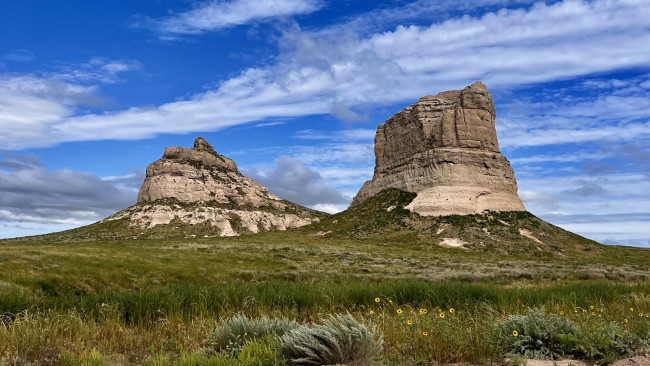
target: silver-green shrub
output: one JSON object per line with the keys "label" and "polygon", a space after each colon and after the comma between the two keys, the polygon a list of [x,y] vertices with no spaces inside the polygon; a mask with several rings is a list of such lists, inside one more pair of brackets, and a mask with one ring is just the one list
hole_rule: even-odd
{"label": "silver-green shrub", "polygon": [[229,355],[234,356],[238,354],[246,342],[256,339],[261,339],[268,335],[272,335],[280,337],[289,331],[300,326],[297,322],[283,318],[281,319],[271,319],[265,316],[260,318],[252,319],[243,315],[236,315],[215,329],[211,338],[206,342],[207,346],[206,350],[208,354],[219,352],[225,352]]}
{"label": "silver-green shrub", "polygon": [[583,348],[587,357],[593,359],[598,359],[610,362],[622,357],[628,357],[647,352],[649,347],[648,343],[616,322],[611,322],[585,332],[582,349]]}
{"label": "silver-green shrub", "polygon": [[357,320],[350,314],[331,316],[323,320],[321,325],[303,326],[290,331],[280,338],[281,347],[291,364],[303,366],[314,366],[344,364],[350,366],[360,366],[371,365],[377,361],[383,348],[383,338],[375,335],[374,327],[365,325]]}
{"label": "silver-green shrub", "polygon": [[522,315],[516,314],[510,316],[504,321],[495,326],[495,339],[497,344],[506,355],[512,356],[521,355],[527,358],[536,359],[546,359],[555,360],[578,355],[582,353],[580,349],[580,331],[574,324],[567,319],[554,314],[547,314],[543,308],[532,308]]}

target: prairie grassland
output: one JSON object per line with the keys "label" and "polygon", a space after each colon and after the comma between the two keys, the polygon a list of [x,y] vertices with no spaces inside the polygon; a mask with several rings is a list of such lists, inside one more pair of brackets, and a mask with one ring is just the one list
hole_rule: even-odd
{"label": "prairie grassland", "polygon": [[[543,306],[546,311],[569,319],[587,334],[614,321],[647,342],[650,305],[650,254],[648,250],[606,246],[595,252],[573,257],[540,257],[536,255],[490,253],[444,248],[405,239],[368,240],[326,239],[304,231],[228,238],[143,240],[79,243],[53,243],[22,241],[0,241],[0,364],[169,364],[262,365],[254,356],[247,361],[207,356],[202,351],[214,328],[236,314],[287,318],[309,323],[327,315],[349,313],[377,327],[384,340],[383,360],[390,365],[421,365],[462,362],[481,364],[504,358],[492,335],[494,325],[512,314],[524,313],[530,307]],[[597,361],[609,360],[613,355],[598,356]],[[267,345],[254,344],[260,349],[269,351]]]}

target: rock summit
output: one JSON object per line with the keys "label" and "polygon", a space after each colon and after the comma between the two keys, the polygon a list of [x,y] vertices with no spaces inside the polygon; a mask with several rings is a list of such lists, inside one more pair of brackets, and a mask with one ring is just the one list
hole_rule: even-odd
{"label": "rock summit", "polygon": [[146,177],[138,193],[138,203],[104,220],[111,221],[128,218],[131,226],[145,231],[166,226],[202,225],[211,235],[228,236],[265,231],[281,230],[306,225],[319,220],[321,214],[277,197],[269,193],[268,189],[240,173],[234,161],[217,153],[212,146],[204,138],[200,137],[195,140],[193,148],[173,147],[166,147],[162,158],[150,164],[146,170]]}
{"label": "rock summit", "polygon": [[387,188],[395,188],[418,194],[406,208],[425,216],[436,216],[456,214],[465,215],[493,211],[526,211],[518,195],[515,176],[509,162],[499,150],[495,125],[495,109],[492,97],[484,84],[478,81],[460,90],[442,92],[434,96],[426,96],[396,114],[378,127],[375,138],[375,155],[376,163],[372,180],[366,182],[357,194],[351,205],[358,204]]}

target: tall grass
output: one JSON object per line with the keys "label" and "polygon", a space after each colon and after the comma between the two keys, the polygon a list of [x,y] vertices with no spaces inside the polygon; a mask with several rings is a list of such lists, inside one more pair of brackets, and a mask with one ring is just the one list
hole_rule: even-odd
{"label": "tall grass", "polygon": [[547,312],[568,318],[582,329],[601,329],[612,322],[643,339],[650,339],[650,283],[586,282],[501,284],[495,283],[431,282],[416,280],[391,280],[371,282],[350,280],[312,282],[271,281],[259,283],[234,283],[227,285],[203,285],[180,283],[135,291],[105,289],[97,292],[81,293],[58,289],[55,294],[16,288],[4,288],[0,293],[0,359],[15,364],[34,362],[45,364],[77,359],[119,360],[124,363],[144,363],[156,359],[167,359],[171,362],[203,358],[195,353],[203,349],[218,324],[223,324],[235,314],[245,314],[251,317],[286,318],[303,322],[316,322],[323,316],[348,312],[367,318],[384,338],[383,358],[396,366],[435,361],[439,363],[469,362],[477,364],[501,357],[488,342],[492,325],[534,306],[544,306]]}
{"label": "tall grass", "polygon": [[[361,280],[339,281],[323,281],[311,283],[274,280],[260,283],[234,283],[227,285],[202,285],[190,283],[178,283],[136,291],[104,289],[96,292],[84,293],[59,289],[53,294],[41,291],[32,292],[14,288],[0,291],[0,312],[7,318],[24,311],[52,310],[59,311],[75,310],[87,317],[96,318],[101,315],[102,305],[112,305],[127,324],[148,324],[169,316],[190,319],[203,316],[221,317],[236,312],[243,312],[253,315],[268,311],[289,312],[298,317],[306,317],[319,312],[339,312],[361,308],[371,304],[376,297],[388,298],[398,303],[422,304],[426,303],[444,307],[451,306],[468,306],[478,303],[487,303],[502,312],[517,308],[521,303],[530,306],[550,304],[610,303],[633,294],[650,294],[650,283],[629,284],[603,281],[582,281],[553,284],[542,283],[515,286],[507,284],[488,283],[432,282],[417,280],[390,280],[371,282]],[[647,296],[636,300],[644,302],[648,301]]]}

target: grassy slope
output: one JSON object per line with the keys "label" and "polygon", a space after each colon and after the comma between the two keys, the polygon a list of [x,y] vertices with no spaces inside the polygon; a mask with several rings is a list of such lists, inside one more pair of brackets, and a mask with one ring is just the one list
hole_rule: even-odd
{"label": "grassy slope", "polygon": [[[137,212],[140,207],[154,205],[164,205],[179,208],[183,208],[192,211],[205,206],[226,209],[259,210],[276,214],[293,214],[303,217],[309,217],[326,218],[328,214],[314,210],[283,200],[287,207],[284,212],[271,207],[244,207],[233,204],[219,204],[212,202],[197,204],[188,204],[172,199],[166,199],[144,203],[139,203],[115,214],[104,220],[82,227],[56,233],[12,239],[11,242],[48,243],[64,243],[126,240],[131,239],[158,239],[175,238],[212,237],[219,235],[220,230],[208,223],[189,225],[179,220],[173,221],[168,225],[157,225],[152,228],[145,228],[133,227],[128,216],[115,220],[109,220],[113,217],[123,216],[122,213],[126,211]],[[242,227],[239,218],[233,213],[231,217],[231,225],[236,232],[251,234],[248,230]]]}
{"label": "grassy slope", "polygon": [[[430,280],[490,280],[507,281],[519,279],[603,279],[636,280],[650,278],[650,250],[638,248],[605,246],[571,233],[545,222],[526,212],[432,218],[422,218],[401,208],[413,198],[412,194],[396,190],[387,190],[360,205],[309,226],[284,232],[274,232],[225,238],[189,238],[101,240],[125,227],[121,221],[102,223],[60,233],[0,242],[0,281],[38,289],[38,282],[51,282],[56,286],[92,291],[108,286],[125,289],[131,289],[182,281],[202,284],[222,281],[279,279],[302,280],[348,278],[416,278]],[[468,242],[469,249],[448,248],[437,245],[445,237],[459,238]],[[526,228],[542,240],[542,245],[518,233],[520,228]]]}
{"label": "grassy slope", "polygon": [[[79,355],[95,347],[110,355],[120,354],[137,363],[149,357],[152,347],[173,355],[176,349],[197,350],[218,318],[237,312],[278,315],[313,320],[318,314],[349,311],[366,316],[375,296],[392,300],[408,309],[440,306],[461,308],[468,332],[484,332],[490,321],[519,310],[520,305],[544,305],[554,311],[569,311],[576,307],[596,303],[611,320],[622,321],[628,307],[650,311],[650,249],[604,246],[555,227],[526,213],[507,213],[462,217],[422,218],[400,208],[413,198],[409,193],[390,190],[362,204],[310,226],[294,230],[228,238],[192,238],[105,240],[120,228],[104,224],[87,227],[53,235],[0,241],[0,311],[8,320],[18,316],[20,323],[0,323],[0,334],[8,341],[0,343],[0,359],[42,360],[65,349]],[[427,347],[437,346],[436,362],[486,361],[485,341],[478,346],[462,345],[466,353],[455,353],[464,338],[463,326],[444,328],[453,339],[433,338],[425,344],[411,344],[400,320],[389,312],[381,326],[387,341],[386,357],[395,365],[412,364],[414,356],[427,358]],[[458,237],[470,243],[470,250],[438,246],[443,237]],[[527,228],[544,242],[541,252],[535,242],[518,234],[518,228]],[[59,333],[70,334],[69,338],[58,337]]]}
{"label": "grassy slope", "polygon": [[[362,204],[327,218],[306,230],[321,230],[327,236],[334,238],[359,239],[390,239],[416,243],[440,244],[444,238],[458,238],[468,243],[465,247],[474,251],[504,254],[522,254],[540,257],[567,256],[590,256],[602,254],[604,247],[598,243],[567,231],[542,220],[527,212],[499,212],[471,215],[454,215],[439,217],[424,217],[413,213],[403,208],[414,198],[415,194],[394,189],[388,189],[371,198]],[[520,229],[526,230],[543,243],[537,242],[520,234]]]}

